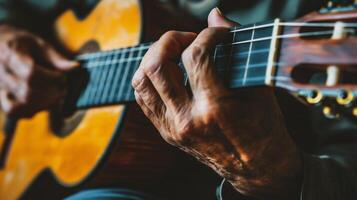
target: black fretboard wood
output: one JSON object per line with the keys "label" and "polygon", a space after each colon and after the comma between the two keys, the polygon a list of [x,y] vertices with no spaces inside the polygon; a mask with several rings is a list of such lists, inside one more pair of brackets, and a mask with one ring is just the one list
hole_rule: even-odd
{"label": "black fretboard wood", "polygon": [[[80,92],[79,96],[75,101],[76,108],[82,108],[127,102],[134,100],[134,94],[131,85],[132,78],[149,46],[150,48],[151,43],[147,43],[132,47],[94,53],[86,54],[78,56],[78,60],[82,63],[82,71],[86,73],[87,81],[86,85]],[[265,85],[265,80],[267,72],[268,61],[270,56],[270,48],[272,44],[272,34],[275,27],[273,23],[269,22],[265,24],[256,24],[248,26],[244,26],[233,28],[226,40],[221,44],[217,45],[213,53],[213,59],[217,73],[227,84],[229,87],[236,88]]]}

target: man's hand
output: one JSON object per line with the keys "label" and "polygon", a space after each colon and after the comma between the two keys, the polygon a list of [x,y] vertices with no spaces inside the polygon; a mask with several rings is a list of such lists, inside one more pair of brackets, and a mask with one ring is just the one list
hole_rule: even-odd
{"label": "man's hand", "polygon": [[65,94],[65,81],[64,72],[74,67],[77,63],[69,61],[58,53],[48,44],[39,38],[25,31],[3,24],[0,29],[0,101],[2,110],[10,115],[18,117],[30,117],[38,111],[51,108],[55,106],[59,105]]}
{"label": "man's hand", "polygon": [[[223,27],[233,26],[233,22],[227,21],[216,8],[211,13],[208,20],[210,27],[204,30],[199,34],[172,31],[165,34],[149,49],[133,79],[132,84],[135,90],[136,99],[143,111],[156,127],[164,139],[169,143],[192,155],[224,177],[240,192],[247,195],[259,197],[285,197],[291,199],[298,196],[299,178],[301,167],[301,163],[299,151],[287,132],[281,112],[274,95],[271,89],[265,88],[235,92],[226,88],[216,75],[210,53],[218,42],[226,35],[228,29]],[[177,63],[181,57],[189,77],[190,91],[183,84],[183,77]]]}

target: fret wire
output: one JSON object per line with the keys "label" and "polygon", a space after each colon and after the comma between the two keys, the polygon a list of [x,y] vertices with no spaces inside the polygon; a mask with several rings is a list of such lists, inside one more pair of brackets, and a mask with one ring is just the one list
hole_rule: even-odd
{"label": "fret wire", "polygon": [[[125,62],[119,62],[119,65],[115,68],[117,68],[117,71],[115,75],[114,82],[113,80],[114,88],[113,86],[111,93],[110,91],[110,95],[109,99],[111,99],[113,101],[117,100],[116,99],[116,95],[119,90],[120,86],[120,84],[118,84],[121,80],[121,75],[124,67],[122,66],[125,66]],[[129,49],[125,49],[125,51],[123,51],[120,57],[120,60],[125,60],[126,58],[125,54],[126,55]]]}
{"label": "fret wire", "polygon": [[110,62],[108,67],[109,67],[107,82],[106,80],[105,84],[105,88],[102,97],[101,101],[104,102],[108,100],[110,101],[109,96],[108,94],[113,85],[112,82],[112,81],[114,74],[116,68],[118,68],[114,66],[115,64],[114,60],[118,59],[118,55],[120,54],[113,54],[113,56]]}
{"label": "fret wire", "polygon": [[102,77],[99,84],[100,84],[99,90],[99,94],[95,96],[95,104],[102,103],[102,101],[101,101],[104,96],[104,92],[107,85],[106,83],[108,78],[108,74],[111,67],[110,67],[112,59],[112,57],[114,54],[110,55],[108,55],[105,59],[105,63],[102,69],[103,70]]}
{"label": "fret wire", "polygon": [[[89,75],[89,79],[88,77],[89,81],[88,79],[89,82],[84,91],[80,96],[80,101],[79,99],[78,105],[83,105],[87,103],[88,101],[89,94],[91,83],[92,85],[91,79],[92,81],[93,73],[88,73]],[[92,63],[94,62],[90,62],[86,64],[91,65],[94,64]]]}
{"label": "fret wire", "polygon": [[[232,46],[230,50],[229,56],[229,60],[226,64],[225,62],[224,69],[222,70],[229,69],[231,68],[229,67],[232,62],[233,57],[232,57],[234,46]],[[236,32],[233,33],[232,43],[235,42],[236,34]],[[224,72],[221,73],[224,74]],[[228,77],[227,75],[226,77]],[[228,72],[227,73],[228,75]]]}
{"label": "fret wire", "polygon": [[[137,57],[135,58],[134,58],[123,60],[120,58],[115,60],[114,59],[112,64],[119,64],[124,63],[124,64],[128,62],[129,61],[141,61],[143,57]],[[84,68],[88,68],[86,69],[97,67],[102,67],[104,66],[103,61],[98,61],[94,66],[93,64],[90,66],[81,66]],[[245,58],[241,56],[250,54],[249,53],[249,51],[245,52],[241,52],[238,51],[238,52],[231,55],[234,56],[238,55],[238,57]],[[263,49],[261,50],[256,50],[251,52],[251,54],[264,53],[269,51],[269,49]],[[229,54],[226,54],[222,55],[216,55],[214,59],[227,57],[231,56]],[[218,48],[215,48],[215,53],[217,49]]]}
{"label": "fret wire", "polygon": [[[300,26],[319,27],[334,27],[335,25],[335,23],[303,23],[285,22],[281,22],[280,24],[279,22],[279,26]],[[103,52],[99,52],[83,54],[76,58],[80,60],[88,58],[86,57],[98,56],[102,56],[102,54],[109,53],[118,53],[116,52],[122,50],[120,49],[116,49],[112,50]],[[252,27],[248,27],[246,28],[236,29],[231,31],[232,33],[235,32],[241,32],[251,30],[254,28]],[[275,24],[273,23],[257,26],[253,29],[259,29],[264,28],[271,27]],[[357,23],[345,23],[346,27],[349,28],[353,28],[357,27]],[[152,43],[146,43],[143,45],[147,45],[146,48],[150,48],[150,47]],[[134,47],[128,47],[131,48],[136,48]]]}
{"label": "fret wire", "polygon": [[[252,48],[253,46],[253,42],[251,42],[249,48],[248,56],[247,58],[244,74],[243,85],[244,85],[246,81],[245,81],[247,77],[248,73],[250,60]],[[253,40],[254,39],[255,29],[254,30],[255,25],[254,23],[252,31],[251,40]]]}
{"label": "fret wire", "polygon": [[[248,78],[247,77],[247,81],[261,81],[265,80],[265,76],[256,76],[258,77]],[[271,79],[275,80],[279,80],[286,81],[291,80],[291,78],[283,76],[275,76]],[[243,81],[243,79],[237,79],[233,82]],[[244,86],[243,84],[242,86]]]}
{"label": "fret wire", "polygon": [[[134,57],[136,58],[132,58],[123,60],[116,59],[118,60],[113,60],[113,63],[111,64],[118,64],[122,62],[127,62],[140,60],[144,57]],[[96,63],[96,65],[92,65],[91,67],[93,68],[94,67],[101,67],[106,64],[106,61],[103,61]]]}
{"label": "fret wire", "polygon": [[[90,67],[97,66],[102,66],[98,64],[97,65],[93,65]],[[221,47],[223,45],[217,45],[217,47]],[[242,52],[241,54],[244,54],[249,52]],[[139,59],[139,60],[143,58],[138,58],[140,57],[136,58],[133,59]],[[220,56],[223,57],[228,56],[226,55],[222,55],[224,56]],[[121,62],[127,62],[125,61],[118,61]],[[329,31],[329,35],[331,32],[332,31]],[[252,51],[252,53],[254,52],[256,51]],[[259,51],[258,53],[260,53]],[[239,54],[241,53],[237,53]],[[84,67],[86,67],[85,65]],[[326,35],[326,32],[325,33]]]}
{"label": "fret wire", "polygon": [[[274,26],[274,23],[268,23],[270,24],[266,24],[253,27],[249,27],[245,28],[237,29],[230,31],[231,33],[238,32],[247,31],[255,29],[255,30],[258,29],[270,27]],[[238,28],[240,28],[239,26]]]}
{"label": "fret wire", "polygon": [[[232,56],[234,56],[238,55],[237,58],[242,57],[240,58],[245,58],[243,57],[242,56],[250,54],[254,54],[263,53],[269,52],[270,49],[267,48],[267,49],[256,50],[252,51],[249,54],[249,51],[245,52],[239,52],[238,50],[238,52],[231,55]],[[230,55],[225,54],[223,55],[219,55],[215,58],[222,58],[229,57]]]}
{"label": "fret wire", "polygon": [[[138,60],[134,62],[134,66],[132,66],[132,70],[130,70],[129,76],[130,76],[129,80],[133,80],[132,79],[135,72],[138,68],[140,63],[140,60]],[[131,81],[130,82],[126,96],[126,100],[130,101],[129,100],[133,97],[133,90],[131,85]],[[143,52],[144,48],[140,48],[138,53],[138,57],[142,57],[143,56]]]}
{"label": "fret wire", "polygon": [[[90,70],[90,68],[94,68],[99,67],[108,66],[108,62],[103,62],[103,57],[108,56],[107,52],[103,52],[92,55],[86,55],[89,61],[93,60],[96,62],[90,62],[86,65],[84,67],[91,71],[91,83],[93,79],[94,84],[98,84],[98,80],[102,80],[97,76],[102,76],[103,73],[108,74],[108,72],[98,71],[101,73],[96,73],[97,69]],[[125,51],[130,51],[128,60],[118,60],[113,56],[110,63],[117,63],[124,66],[130,66],[133,62],[137,63],[143,58],[141,57],[133,58],[130,54],[132,55],[135,50],[138,49],[140,53],[142,47],[143,48],[147,49],[151,46],[145,46],[141,45],[137,47],[113,50],[108,55],[117,55]],[[330,34],[334,31],[318,31],[320,32],[305,33],[295,34],[281,35],[276,38],[283,38],[304,36],[311,35],[321,35]],[[94,87],[88,87],[81,97],[80,102],[84,102],[86,100],[92,101],[92,96],[96,94],[91,90],[98,90],[98,86],[92,85]],[[247,52],[240,52],[232,54],[236,59],[241,57],[245,58],[244,54],[250,56],[255,53],[260,53],[265,52],[269,49],[261,49],[255,51],[251,49]],[[262,41],[271,39],[271,37],[261,37],[263,38],[254,39],[232,43],[231,46],[242,44],[250,42],[250,43]],[[267,65],[263,63],[258,63],[252,66],[249,61],[245,68],[249,67],[250,68],[263,68]],[[226,45],[217,45],[215,51],[214,60],[215,62],[220,58],[228,56],[226,55],[217,55],[217,47],[224,46]],[[255,81],[260,80],[259,77],[245,77],[247,82]],[[230,68],[234,71],[245,67],[243,66],[237,65]],[[132,73],[125,70],[124,74]],[[84,62],[84,56],[77,58],[81,58]],[[111,78],[106,76],[106,78],[111,79]],[[239,82],[239,79],[235,80]],[[122,90],[120,86],[119,90]],[[252,30],[257,30],[253,28]],[[124,96],[127,98],[129,96]],[[89,97],[87,99],[84,97]],[[121,86],[124,84],[120,84]]]}
{"label": "fret wire", "polygon": [[92,59],[96,57],[102,57],[107,55],[116,54],[120,54],[126,49],[135,50],[140,48],[149,49],[151,46],[152,42],[150,43],[146,43],[140,44],[144,46],[142,47],[137,46],[121,48],[117,49],[110,50],[97,52],[92,53],[88,53],[82,54],[78,56],[77,55],[77,59],[81,60]]}
{"label": "fret wire", "polygon": [[[102,89],[104,85],[104,82],[106,78],[105,76],[107,67],[105,64],[104,66],[99,69],[98,71],[99,77],[96,82],[97,88],[93,94],[93,97],[91,99],[92,104],[96,104],[100,103],[100,98],[102,94]],[[108,56],[104,58],[101,58],[107,60]]]}
{"label": "fret wire", "polygon": [[121,54],[119,53],[125,49],[126,48],[118,48],[120,49],[116,49],[105,51],[101,51],[90,53],[85,53],[77,56],[77,59],[80,60],[87,61],[85,60],[90,60],[98,58],[104,57],[108,55],[115,54]]}
{"label": "fret wire", "polygon": [[[89,93],[87,102],[90,104],[93,104],[93,100],[98,89],[98,84],[97,84],[99,79],[100,79],[101,72],[100,68],[98,71],[98,68],[93,68],[93,70],[89,73],[92,75],[90,80],[91,84],[89,86]],[[93,63],[93,64],[97,64],[95,63],[98,62],[99,58],[96,58]]]}
{"label": "fret wire", "polygon": [[[130,65],[130,62],[128,62],[125,66],[125,70],[123,76],[121,77],[122,79],[120,83],[120,87],[117,95],[117,100],[121,100],[123,96],[124,87],[128,77],[127,77]],[[129,52],[129,57],[127,58],[131,58],[133,55],[133,51],[131,48]]]}
{"label": "fret wire", "polygon": [[[278,39],[294,37],[307,36],[316,36],[328,34],[332,34],[334,32],[332,31],[321,31],[317,32],[311,32],[294,34],[278,35]],[[78,60],[84,60],[82,61],[93,59],[91,56],[93,55],[97,55],[98,57],[102,56],[111,51],[103,51],[105,52],[89,53],[80,55],[75,58]],[[226,46],[239,44],[248,43],[249,43],[253,41],[243,41],[239,42],[238,42],[230,44],[219,44],[216,46]],[[266,38],[261,38],[254,40],[253,42],[260,41],[272,39],[272,37],[264,37]],[[117,49],[112,51],[121,51],[127,48],[122,48],[124,49]],[[352,31],[350,30],[345,30],[345,32],[349,33]],[[150,48],[150,46],[148,46],[145,48]],[[135,47],[132,47],[129,49],[133,48],[137,48]]]}

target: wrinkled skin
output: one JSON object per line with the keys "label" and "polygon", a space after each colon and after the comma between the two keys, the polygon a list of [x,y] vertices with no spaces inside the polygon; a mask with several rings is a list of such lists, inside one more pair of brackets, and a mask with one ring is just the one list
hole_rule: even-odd
{"label": "wrinkled skin", "polygon": [[59,105],[63,99],[65,94],[65,72],[77,65],[75,62],[69,61],[54,50],[51,46],[41,39],[32,34],[17,28],[6,25],[0,25],[0,97],[1,109],[9,115],[17,117],[30,117],[39,111],[52,108]]}
{"label": "wrinkled skin", "polygon": [[[240,91],[234,91],[227,89],[214,73],[213,62],[209,56],[214,47],[226,34],[229,29],[225,28],[235,24],[228,21],[219,13],[218,9],[214,9],[210,14],[208,21],[209,27],[198,34],[185,32],[170,31],[163,35],[148,51],[134,77],[132,83],[135,90],[135,96],[138,103],[146,115],[152,122],[166,141],[193,156],[210,167],[227,180],[240,192],[246,195],[264,198],[272,198],[295,199],[299,194],[301,163],[300,153],[287,131],[283,117],[272,90],[268,88],[251,89]],[[190,89],[184,86],[182,74],[177,63],[181,57],[189,77]]]}

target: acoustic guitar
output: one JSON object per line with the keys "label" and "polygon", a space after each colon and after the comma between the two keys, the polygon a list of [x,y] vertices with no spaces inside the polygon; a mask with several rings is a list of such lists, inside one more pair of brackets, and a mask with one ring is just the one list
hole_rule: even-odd
{"label": "acoustic guitar", "polygon": [[[69,49],[76,52],[86,44],[90,48],[99,44],[101,51],[90,53],[80,54],[75,58],[83,65],[69,76],[70,90],[65,104],[68,110],[79,110],[59,124],[55,113],[43,112],[30,119],[18,121],[15,128],[6,128],[14,131],[11,145],[2,144],[3,148],[8,146],[3,167],[0,172],[0,199],[17,199],[43,170],[50,170],[56,180],[63,185],[68,187],[75,186],[85,181],[91,175],[101,162],[111,163],[109,169],[101,170],[103,180],[147,181],[153,173],[157,178],[168,167],[171,158],[157,135],[150,135],[138,128],[134,131],[119,133],[118,147],[106,161],[108,149],[119,130],[125,130],[126,123],[121,123],[125,112],[125,106],[111,106],[118,104],[123,105],[134,101],[131,79],[141,60],[151,43],[139,43],[142,30],[139,1],[122,1],[106,0],[101,2],[89,16],[82,21],[78,21],[72,11],[61,16],[55,25],[60,40]],[[269,22],[237,27],[232,29],[226,40],[216,46],[212,56],[215,63],[217,73],[230,88],[273,87],[283,89],[295,96],[307,104],[322,105],[324,114],[331,119],[343,114],[354,119],[357,117],[356,101],[357,91],[357,40],[356,36],[357,24],[357,13],[354,6],[345,8],[337,8],[329,7],[319,12],[315,12],[293,22],[283,22],[279,19]],[[131,126],[143,128],[148,125],[138,122],[139,118],[132,117]],[[13,134],[2,133],[3,141]],[[13,127],[10,120],[7,127]],[[123,16],[131,16],[129,21]],[[320,80],[317,84],[315,78]]]}
{"label": "acoustic guitar", "polygon": [[[76,188],[83,185],[89,187],[96,186],[125,184],[126,186],[131,184],[144,183],[153,185],[167,175],[168,170],[172,171],[173,167],[178,167],[175,160],[178,155],[178,151],[164,142],[151,124],[144,116],[136,105],[112,105],[78,110],[65,119],[58,116],[55,111],[39,113],[30,119],[15,120],[6,118],[4,113],[0,112],[0,200],[17,199],[28,193],[32,194],[30,187],[42,181],[43,173],[46,177],[45,183],[40,183],[40,192],[36,197],[49,198],[51,191],[47,179],[54,179],[50,183],[56,182],[66,188]],[[103,51],[136,45],[141,42],[155,40],[165,32],[171,29],[190,30],[199,30],[202,25],[190,18],[178,16],[155,1],[149,0],[101,0],[89,7],[83,8],[74,3],[71,10],[65,10],[57,19],[54,25],[54,30],[59,44],[70,54],[78,54],[86,52]],[[100,73],[98,77],[107,77],[107,75]]]}

